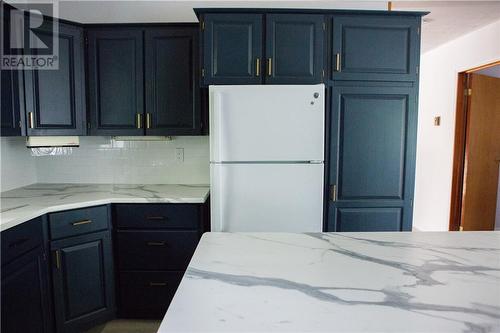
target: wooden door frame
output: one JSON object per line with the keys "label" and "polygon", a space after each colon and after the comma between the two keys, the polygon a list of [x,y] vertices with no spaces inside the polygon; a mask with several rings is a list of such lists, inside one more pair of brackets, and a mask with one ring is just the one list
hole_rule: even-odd
{"label": "wooden door frame", "polygon": [[459,231],[461,223],[462,213],[463,184],[465,167],[467,163],[466,140],[466,135],[468,127],[469,118],[470,100],[469,95],[466,89],[470,88],[471,84],[471,78],[470,74],[476,71],[493,66],[500,65],[500,60],[499,60],[458,73],[457,88],[456,111],[455,127],[454,152],[452,174],[451,200],[450,207],[449,231]]}

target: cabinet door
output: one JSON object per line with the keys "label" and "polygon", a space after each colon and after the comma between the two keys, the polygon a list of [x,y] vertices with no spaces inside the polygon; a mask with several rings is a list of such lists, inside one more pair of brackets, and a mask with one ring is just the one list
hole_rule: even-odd
{"label": "cabinet door", "polygon": [[375,80],[416,81],[419,52],[419,44],[418,31],[420,24],[420,17],[396,16],[333,16],[332,80]]}
{"label": "cabinet door", "polygon": [[53,331],[50,320],[51,316],[48,280],[48,267],[46,256],[40,246],[18,258],[2,268],[1,289],[1,333],[39,333],[43,332],[48,333]]}
{"label": "cabinet door", "polygon": [[106,321],[113,317],[115,309],[114,300],[114,286],[113,267],[110,231],[105,231],[51,242],[55,317],[58,332],[71,332],[82,331],[102,321]]}
{"label": "cabinet door", "polygon": [[[59,24],[58,40],[59,44],[59,68],[55,70],[45,69],[24,71],[26,108],[27,126],[27,135],[85,135],[86,131],[85,125],[86,119],[85,96],[84,61],[83,28],[65,24]],[[41,38],[52,38],[52,32],[39,28],[36,34]]]}
{"label": "cabinet door", "polygon": [[23,104],[21,104],[22,98],[20,98],[22,91],[21,92],[22,85],[20,85],[19,78],[20,72],[13,70],[1,70],[1,87],[2,91],[1,96],[1,123],[0,136],[17,136],[21,135],[22,131],[21,112],[24,112]]}
{"label": "cabinet door", "polygon": [[143,115],[144,111],[143,70],[143,33],[141,29],[88,29],[88,67],[89,109],[91,121],[90,135],[144,135],[144,122]]}
{"label": "cabinet door", "polygon": [[322,82],[324,50],[324,15],[290,14],[270,14],[266,16],[266,83],[275,84],[310,84]]}
{"label": "cabinet door", "polygon": [[203,18],[205,27],[203,32],[204,84],[208,85],[217,84],[260,84],[262,81],[262,14],[205,14]]}
{"label": "cabinet door", "polygon": [[146,135],[191,135],[200,133],[200,123],[199,84],[198,29],[194,27],[181,27],[179,28],[167,28],[149,29],[145,30],[146,98]]}
{"label": "cabinet door", "polygon": [[331,193],[329,203],[328,231],[411,231],[412,219],[412,200],[413,194],[417,114],[416,109],[415,91],[414,87],[364,86],[360,83],[355,85],[333,87],[331,108],[329,178]]}
{"label": "cabinet door", "polygon": [[[24,100],[22,80],[22,71],[10,70],[5,70],[1,69],[1,108],[1,113],[0,117],[1,123],[0,132],[0,136],[17,136],[22,135],[23,124],[21,118],[21,112],[24,112]],[[11,31],[10,22],[10,12],[2,1],[1,7],[2,13],[3,14],[0,18],[2,33],[4,33],[3,40],[4,43],[9,43],[11,34],[16,34],[16,30]]]}

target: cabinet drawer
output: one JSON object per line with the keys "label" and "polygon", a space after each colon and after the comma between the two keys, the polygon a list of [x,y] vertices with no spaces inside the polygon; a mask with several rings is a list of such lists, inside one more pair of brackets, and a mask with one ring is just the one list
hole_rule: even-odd
{"label": "cabinet drawer", "polygon": [[199,233],[196,231],[120,231],[117,233],[119,270],[183,270],[187,267],[197,245],[199,240]]}
{"label": "cabinet drawer", "polygon": [[181,228],[190,229],[194,229],[198,227],[199,219],[198,205],[194,204],[134,204],[128,205],[115,205],[115,211],[116,221],[119,228],[152,229],[177,229]]}
{"label": "cabinet drawer", "polygon": [[106,229],[108,228],[108,223],[109,219],[107,206],[96,206],[98,207],[93,207],[53,213],[49,214],[49,224],[51,239],[56,239],[83,234]]}
{"label": "cabinet drawer", "polygon": [[174,272],[124,272],[120,273],[119,280],[120,286],[119,290],[120,296],[119,311],[121,317],[130,318],[163,318],[179,284],[184,272],[176,271]]}
{"label": "cabinet drawer", "polygon": [[34,248],[42,244],[43,242],[42,224],[43,224],[42,218],[36,218],[1,232],[1,264],[2,266],[8,263],[14,259]]}

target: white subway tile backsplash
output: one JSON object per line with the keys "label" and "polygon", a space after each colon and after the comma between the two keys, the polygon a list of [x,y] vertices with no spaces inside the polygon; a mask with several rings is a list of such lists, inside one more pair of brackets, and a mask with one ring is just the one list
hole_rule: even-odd
{"label": "white subway tile backsplash", "polygon": [[31,156],[30,150],[26,146],[25,137],[0,137],[0,169],[1,173],[0,182],[0,191],[6,191],[15,188],[28,185],[37,182],[36,178],[35,157]]}
{"label": "white subway tile backsplash", "polygon": [[[174,137],[172,141],[115,141],[110,137],[80,137],[80,147],[73,149],[72,155],[36,157],[37,182],[59,183],[63,182],[74,183],[125,183],[164,184],[175,183],[194,184],[209,184],[209,148],[208,137],[204,136],[196,137]],[[175,160],[175,148],[184,148],[184,162],[180,163]]]}

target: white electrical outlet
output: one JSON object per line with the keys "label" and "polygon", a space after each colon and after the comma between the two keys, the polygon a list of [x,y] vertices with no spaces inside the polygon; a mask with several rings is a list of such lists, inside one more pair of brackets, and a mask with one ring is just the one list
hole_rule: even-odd
{"label": "white electrical outlet", "polygon": [[176,161],[179,162],[184,162],[184,148],[176,148],[175,151],[176,157]]}

